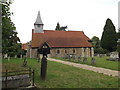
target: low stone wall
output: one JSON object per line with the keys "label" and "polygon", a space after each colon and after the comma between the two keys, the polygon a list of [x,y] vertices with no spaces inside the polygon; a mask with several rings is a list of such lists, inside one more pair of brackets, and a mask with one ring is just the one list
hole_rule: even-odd
{"label": "low stone wall", "polygon": [[13,88],[26,87],[31,85],[30,80],[30,79],[29,75],[21,75],[17,76],[11,76],[7,77],[7,81],[6,82],[6,77],[2,77],[2,86],[3,90],[5,88]]}

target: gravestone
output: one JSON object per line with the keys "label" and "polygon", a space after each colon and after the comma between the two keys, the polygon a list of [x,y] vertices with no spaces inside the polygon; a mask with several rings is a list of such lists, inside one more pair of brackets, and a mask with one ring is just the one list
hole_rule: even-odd
{"label": "gravestone", "polygon": [[118,52],[111,52],[110,54],[110,58],[106,60],[113,61],[119,61],[119,56]]}
{"label": "gravestone", "polygon": [[15,58],[17,58],[17,55],[15,55]]}
{"label": "gravestone", "polygon": [[10,56],[8,56],[8,62],[10,60]]}
{"label": "gravestone", "polygon": [[93,65],[97,64],[96,63],[96,59],[94,58],[92,58],[91,63]]}
{"label": "gravestone", "polygon": [[77,56],[73,55],[73,60],[76,61],[76,57]]}
{"label": "gravestone", "polygon": [[71,61],[72,58],[72,55],[70,53],[69,57]]}
{"label": "gravestone", "polygon": [[87,61],[87,57],[83,57],[83,63],[86,63]]}
{"label": "gravestone", "polygon": [[67,54],[67,58],[70,62],[70,56],[71,55]]}
{"label": "gravestone", "polygon": [[82,61],[81,60],[81,56],[78,57],[78,62]]}
{"label": "gravestone", "polygon": [[22,55],[20,55],[21,60],[22,59]]}
{"label": "gravestone", "polygon": [[6,53],[4,56],[5,59],[9,57],[8,56]]}
{"label": "gravestone", "polygon": [[110,54],[110,58],[118,58],[118,52],[111,52]]}
{"label": "gravestone", "polygon": [[63,58],[64,59],[69,59],[69,55],[66,54]]}

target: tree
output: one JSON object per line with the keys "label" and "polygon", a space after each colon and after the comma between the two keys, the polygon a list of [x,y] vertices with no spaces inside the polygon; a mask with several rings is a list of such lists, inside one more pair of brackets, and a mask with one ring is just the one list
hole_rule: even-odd
{"label": "tree", "polygon": [[117,49],[119,57],[120,60],[120,27],[118,30],[117,37],[118,41],[117,42]]}
{"label": "tree", "polygon": [[100,41],[98,37],[94,36],[92,38],[92,44],[94,48],[95,50],[95,48],[99,48],[100,46]]}
{"label": "tree", "polygon": [[115,27],[111,20],[108,18],[106,21],[106,23],[104,27],[104,30],[102,34],[101,41],[101,46],[103,49],[107,49],[110,53],[111,52],[116,50],[117,42],[117,35],[115,29]]}
{"label": "tree", "polygon": [[67,29],[67,26],[60,26],[59,22],[58,22],[56,27],[55,30],[63,31],[67,31],[64,29]]}
{"label": "tree", "polygon": [[100,45],[100,41],[98,37],[97,36],[93,36],[91,40],[92,40],[92,44],[94,48],[94,53],[99,54],[104,54],[109,52],[107,50],[102,48]]}
{"label": "tree", "polygon": [[100,47],[100,41],[98,37],[94,36],[93,36],[91,40],[92,40],[92,44],[94,48],[94,52],[97,53],[99,53],[98,50]]}
{"label": "tree", "polygon": [[118,41],[117,49],[119,58],[120,58],[120,38]]}
{"label": "tree", "polygon": [[8,56],[13,56],[18,54],[18,53],[21,49],[21,45],[20,40],[17,36],[16,28],[14,24],[11,20],[11,17],[9,17],[13,14],[10,12],[10,4],[13,4],[11,2],[6,0],[6,1],[0,3],[2,6],[2,51],[3,55],[6,54],[10,55]]}

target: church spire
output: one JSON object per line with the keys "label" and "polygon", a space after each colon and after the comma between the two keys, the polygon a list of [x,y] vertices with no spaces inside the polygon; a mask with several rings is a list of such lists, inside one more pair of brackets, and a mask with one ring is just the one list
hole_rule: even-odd
{"label": "church spire", "polygon": [[43,24],[40,16],[40,11],[38,11],[38,13],[35,24]]}
{"label": "church spire", "polygon": [[41,19],[40,15],[40,11],[38,11],[38,14],[36,20],[34,24],[35,29],[35,33],[42,33],[43,31],[43,25],[44,25]]}

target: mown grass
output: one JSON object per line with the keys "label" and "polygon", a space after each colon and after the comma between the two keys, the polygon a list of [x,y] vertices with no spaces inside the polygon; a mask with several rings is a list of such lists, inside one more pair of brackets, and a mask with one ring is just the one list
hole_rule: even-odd
{"label": "mown grass", "polygon": [[110,57],[100,57],[102,58],[98,57],[94,57],[96,60],[96,64],[94,65],[91,64],[91,57],[89,57],[87,58],[87,62],[85,63],[83,63],[83,59],[82,57],[81,61],[76,60],[75,62],[73,59],[70,60],[56,57],[55,59],[64,60],[64,61],[68,61],[76,63],[85,64],[97,67],[107,68],[108,69],[115,70],[119,71],[118,70],[120,71],[120,66],[119,68],[120,62],[118,61],[110,61],[106,60]]}
{"label": "mown grass", "polygon": [[[74,67],[67,65],[62,64],[57,62],[48,61],[47,72],[47,76],[46,81],[42,81],[40,78],[40,67],[41,63],[39,61],[38,63],[36,59],[27,59],[28,63],[27,67],[30,67],[35,70],[35,85],[36,83],[37,87],[42,88],[118,88],[118,78],[116,77],[109,76],[93,72],[94,71],[90,71]],[[23,60],[17,59],[13,59],[9,61],[7,60],[3,60],[3,66],[4,68],[2,69],[16,70],[21,69],[21,66],[23,62]],[[4,67],[4,65],[9,65],[6,67]],[[13,67],[14,65],[14,69]]]}

